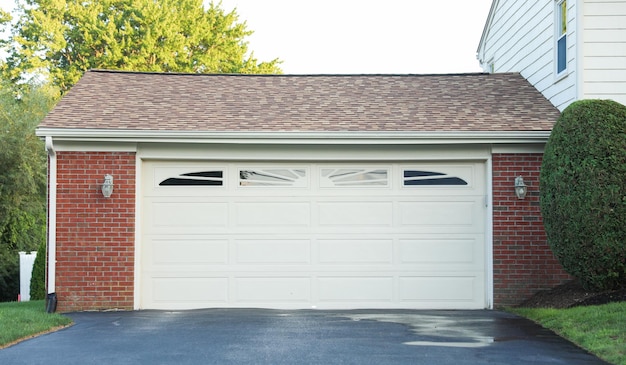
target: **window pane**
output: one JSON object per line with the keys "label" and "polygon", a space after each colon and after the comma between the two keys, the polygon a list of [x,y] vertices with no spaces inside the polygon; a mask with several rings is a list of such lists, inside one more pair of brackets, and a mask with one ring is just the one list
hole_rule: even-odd
{"label": "window pane", "polygon": [[433,186],[433,185],[437,186],[448,185],[467,185],[467,182],[457,177],[445,177],[447,178],[428,179],[412,180],[408,180],[404,182],[404,186],[409,186],[422,185],[420,186],[428,185]]}
{"label": "window pane", "polygon": [[239,186],[273,186],[296,187],[306,186],[306,173],[305,169],[291,169],[286,168],[282,169],[243,169],[239,171]]}
{"label": "window pane", "polygon": [[321,183],[323,187],[339,187],[344,186],[348,187],[365,186],[388,186],[388,171],[385,169],[362,169],[356,168],[352,169],[346,168],[338,168],[336,169],[322,169],[321,172],[322,179]]}
{"label": "window pane", "polygon": [[403,186],[440,186],[461,185],[463,186],[468,185],[468,182],[458,177],[451,176],[443,173],[429,171],[411,170],[405,170],[403,176],[404,174]]}
{"label": "window pane", "polygon": [[566,36],[563,36],[558,40],[557,45],[557,71],[558,73],[562,72],[566,69],[567,65],[567,56],[566,58],[567,47]]}
{"label": "window pane", "polygon": [[223,171],[203,171],[201,172],[194,172],[182,174],[176,177],[173,177],[166,179],[159,183],[159,186],[223,186]]}
{"label": "window pane", "polygon": [[564,0],[560,5],[559,10],[560,8],[560,34],[558,35],[562,35],[566,34],[567,30],[567,8],[566,1]]}

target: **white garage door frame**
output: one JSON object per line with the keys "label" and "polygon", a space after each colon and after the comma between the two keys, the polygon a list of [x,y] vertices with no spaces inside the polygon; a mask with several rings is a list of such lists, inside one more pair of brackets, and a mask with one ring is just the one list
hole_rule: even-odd
{"label": "white garage door frame", "polygon": [[156,161],[219,161],[225,163],[255,162],[262,161],[267,165],[276,162],[296,161],[301,163],[330,162],[342,163],[349,162],[363,165],[380,163],[411,164],[420,164],[436,162],[444,163],[475,162],[483,165],[485,190],[484,229],[484,307],[491,308],[493,294],[492,279],[491,216],[491,204],[487,204],[491,195],[491,163],[489,147],[479,146],[462,147],[458,146],[346,145],[320,146],[316,144],[279,145],[273,144],[254,145],[222,144],[218,145],[170,145],[166,148],[155,145],[146,145],[138,147],[137,160],[137,211],[135,269],[135,309],[142,309],[142,242],[143,238],[142,225],[142,190],[143,167],[145,162]]}

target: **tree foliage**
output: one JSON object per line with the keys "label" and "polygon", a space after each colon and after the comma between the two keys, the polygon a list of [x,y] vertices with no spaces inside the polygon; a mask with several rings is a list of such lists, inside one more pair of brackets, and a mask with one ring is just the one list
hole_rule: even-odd
{"label": "tree foliage", "polygon": [[584,100],[573,103],[565,109],[554,127],[545,149],[540,179],[541,209],[549,245],[567,272],[578,278],[588,289],[601,290],[626,286],[626,106],[610,100]]}
{"label": "tree foliage", "polygon": [[9,84],[0,85],[0,300],[15,300],[18,291],[19,251],[34,251],[45,238],[46,188],[46,155],[43,144],[34,134],[35,127],[49,110],[58,96],[58,91],[48,87],[36,85],[25,85],[18,91]]}
{"label": "tree foliage", "polygon": [[86,69],[106,69],[161,72],[216,73],[280,73],[278,58],[268,62],[258,62],[252,54],[248,55],[248,43],[243,39],[253,33],[246,29],[246,22],[238,23],[238,16],[234,11],[227,13],[212,1],[205,10],[202,0],[27,0],[19,6],[19,19],[14,26],[11,39],[7,67],[11,80],[18,80],[26,75],[43,75],[64,91],[76,83]]}

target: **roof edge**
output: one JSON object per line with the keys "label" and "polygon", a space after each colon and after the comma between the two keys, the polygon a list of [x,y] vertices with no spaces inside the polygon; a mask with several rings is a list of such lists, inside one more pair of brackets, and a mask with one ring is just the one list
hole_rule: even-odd
{"label": "roof edge", "polygon": [[482,59],[481,51],[484,51],[484,44],[488,35],[495,12],[495,10],[500,0],[492,0],[492,3],[482,32],[478,47],[476,51],[476,57],[482,67],[483,60]]}
{"label": "roof edge", "polygon": [[362,132],[348,131],[326,132],[248,132],[226,131],[221,132],[209,131],[203,132],[193,131],[87,129],[43,128],[37,128],[36,135],[40,137],[50,137],[58,141],[81,141],[153,143],[252,143],[262,144],[269,143],[287,144],[294,143],[327,144],[357,144],[361,142],[369,144],[455,144],[514,143],[545,143],[550,135],[550,131],[497,131],[421,132],[400,131],[396,132]]}

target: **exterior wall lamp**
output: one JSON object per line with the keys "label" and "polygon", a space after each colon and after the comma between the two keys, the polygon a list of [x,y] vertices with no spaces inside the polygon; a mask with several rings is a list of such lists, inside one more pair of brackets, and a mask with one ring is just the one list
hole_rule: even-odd
{"label": "exterior wall lamp", "polygon": [[105,174],[104,181],[101,186],[101,190],[102,194],[105,198],[109,198],[112,194],[114,185],[113,184],[113,176],[109,174]]}
{"label": "exterior wall lamp", "polygon": [[520,177],[515,178],[514,189],[515,187],[515,193],[518,199],[525,199],[527,192],[527,187],[524,182],[522,176],[518,176]]}

